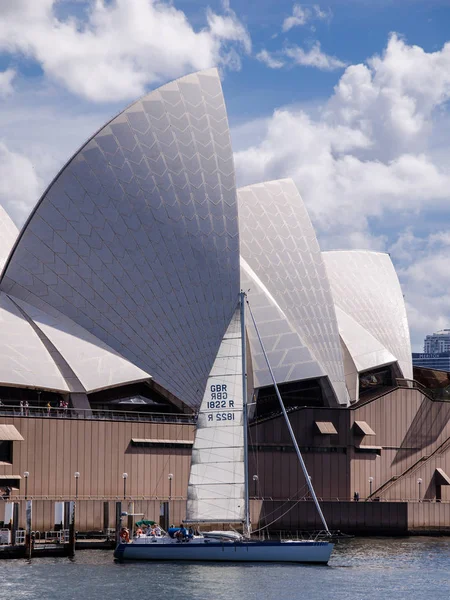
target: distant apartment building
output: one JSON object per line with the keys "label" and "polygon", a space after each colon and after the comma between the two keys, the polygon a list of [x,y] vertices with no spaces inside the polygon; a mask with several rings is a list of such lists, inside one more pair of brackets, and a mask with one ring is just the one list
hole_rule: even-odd
{"label": "distant apartment building", "polygon": [[450,352],[443,352],[429,353],[426,352],[422,353],[413,353],[412,356],[413,366],[420,367],[424,367],[437,370],[443,371],[450,372]]}
{"label": "distant apartment building", "polygon": [[450,329],[444,329],[426,336],[424,343],[424,349],[423,353],[413,353],[413,366],[417,366],[444,371],[450,372]]}
{"label": "distant apartment building", "polygon": [[437,332],[426,336],[424,343],[424,353],[429,354],[433,354],[450,352],[450,329],[444,329]]}

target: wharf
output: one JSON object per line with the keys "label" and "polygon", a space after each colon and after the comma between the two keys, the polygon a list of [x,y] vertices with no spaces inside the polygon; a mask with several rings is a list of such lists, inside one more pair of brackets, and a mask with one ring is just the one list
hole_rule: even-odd
{"label": "wharf", "polygon": [[[34,544],[31,555],[31,558],[45,557],[52,556],[56,557],[71,556],[70,543],[58,543],[42,542]],[[113,550],[115,547],[115,542],[109,539],[87,538],[76,541],[75,550],[84,550],[88,549],[103,550]],[[25,545],[22,544],[18,545],[0,545],[0,559],[28,558],[28,551]]]}

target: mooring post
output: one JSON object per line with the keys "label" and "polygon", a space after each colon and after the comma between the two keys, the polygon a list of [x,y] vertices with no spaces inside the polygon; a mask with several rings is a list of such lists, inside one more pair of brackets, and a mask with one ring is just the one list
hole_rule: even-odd
{"label": "mooring post", "polygon": [[130,532],[130,538],[133,534],[134,520],[134,502],[130,501],[128,504],[128,513],[127,526]]}
{"label": "mooring post", "polygon": [[69,543],[68,554],[71,558],[75,556],[76,532],[76,504],[73,500],[70,503],[70,513],[69,536]]}
{"label": "mooring post", "polygon": [[109,501],[104,501],[103,504],[103,530],[105,534],[106,535],[109,528]]}
{"label": "mooring post", "polygon": [[116,506],[115,521],[115,533],[116,545],[119,543],[120,539],[120,535],[122,516],[122,502],[118,501],[115,505]]}
{"label": "mooring post", "polygon": [[16,533],[18,529],[19,523],[19,503],[15,502],[13,504],[13,515],[11,533],[12,540],[12,545],[16,545]]}
{"label": "mooring post", "polygon": [[26,552],[29,559],[31,559],[32,553],[32,541],[31,537],[32,525],[32,500],[26,500],[26,539],[25,537],[26,544]]}

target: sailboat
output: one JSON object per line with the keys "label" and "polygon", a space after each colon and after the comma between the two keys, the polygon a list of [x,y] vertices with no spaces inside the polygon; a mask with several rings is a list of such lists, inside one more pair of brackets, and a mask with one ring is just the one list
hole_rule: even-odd
{"label": "sailboat", "polygon": [[[334,545],[328,541],[305,540],[301,541],[263,541],[252,539],[249,506],[247,420],[247,383],[245,317],[246,293],[240,292],[238,305],[223,339],[208,379],[198,418],[191,463],[185,525],[197,525],[213,523],[243,525],[243,535],[233,530],[194,534],[192,529],[188,531],[185,527],[170,529],[166,535],[139,535],[130,540],[121,540],[117,546],[114,555],[117,560],[168,560],[236,562],[289,562],[327,564]],[[292,440],[305,476],[306,482],[328,536],[330,533],[316,496],[281,397],[251,309],[248,304],[250,314],[258,336]]]}

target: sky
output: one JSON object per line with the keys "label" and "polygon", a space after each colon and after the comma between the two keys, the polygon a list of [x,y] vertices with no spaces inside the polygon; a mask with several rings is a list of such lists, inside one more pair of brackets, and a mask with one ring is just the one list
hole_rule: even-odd
{"label": "sky", "polygon": [[0,203],[20,227],[48,184],[73,153],[101,126],[139,96],[181,75],[212,66],[219,67],[230,122],[238,186],[286,177],[294,178],[314,224],[322,249],[370,249],[389,253],[397,269],[407,306],[413,349],[421,352],[424,335],[450,325],[450,0],[333,0],[316,3],[260,0],[173,0],[0,0]]}

